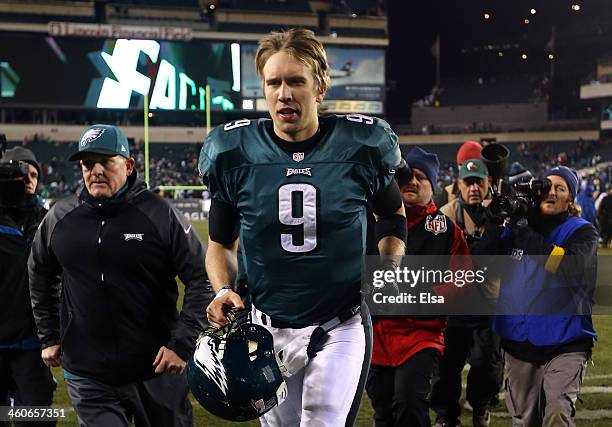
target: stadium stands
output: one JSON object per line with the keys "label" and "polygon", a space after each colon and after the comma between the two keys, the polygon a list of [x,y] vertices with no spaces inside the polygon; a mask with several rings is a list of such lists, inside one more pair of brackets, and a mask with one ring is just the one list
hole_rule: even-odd
{"label": "stadium stands", "polygon": [[221,9],[246,10],[262,11],[277,12],[281,11],[285,12],[302,13],[307,13],[312,12],[308,1],[304,0],[222,0],[218,1],[218,7]]}
{"label": "stadium stands", "polygon": [[534,92],[542,79],[535,75],[517,76],[507,76],[502,75],[484,79],[482,77],[462,80],[456,79],[444,81],[439,99],[441,104],[445,106],[468,105],[480,105],[506,103],[525,103],[534,97]]}
{"label": "stadium stands", "polygon": [[0,15],[3,21],[19,22],[38,23],[45,23],[55,20],[88,23],[96,22],[96,18],[94,4],[92,1],[81,1],[77,2],[69,1],[21,1],[9,0],[0,2]]}
{"label": "stadium stands", "polygon": [[[271,24],[263,23],[241,23],[223,22],[219,22],[217,26],[217,30],[224,32],[239,32],[258,33],[263,34],[267,33],[271,31],[277,31],[283,27],[283,26],[277,24],[269,23]],[[316,32],[318,27],[305,25],[301,28],[306,28]]]}
{"label": "stadium stands", "polygon": [[183,1],[180,5],[169,7],[161,1],[155,2],[130,2],[133,4],[116,3],[106,4],[106,17],[110,23],[135,24],[161,25],[176,26],[187,26],[191,28],[206,30],[210,28],[207,26],[203,26],[202,23],[207,21],[207,15],[201,11],[196,1]]}
{"label": "stadium stands", "polygon": [[[578,140],[580,141],[527,142],[506,145],[510,148],[510,162],[518,161],[537,175],[554,164],[563,164],[579,169],[592,167],[601,162],[612,158],[612,143],[603,140],[597,141]],[[54,198],[62,196],[74,191],[80,182],[81,176],[79,168],[66,160],[76,149],[76,143],[55,143],[42,135],[36,135],[22,143],[32,149],[43,166],[42,196]],[[151,188],[163,185],[201,185],[197,170],[197,161],[201,144],[172,143],[174,144],[150,144],[150,169]],[[441,186],[449,182],[457,174],[455,158],[459,144],[432,144],[428,149],[438,155],[441,163],[440,173],[438,179]],[[131,154],[136,159],[139,176],[144,177],[144,143],[141,141],[131,142]],[[412,146],[403,144],[402,149],[404,153]],[[606,174],[604,179],[607,186],[610,175]],[[202,193],[194,192],[193,196],[200,197]]]}

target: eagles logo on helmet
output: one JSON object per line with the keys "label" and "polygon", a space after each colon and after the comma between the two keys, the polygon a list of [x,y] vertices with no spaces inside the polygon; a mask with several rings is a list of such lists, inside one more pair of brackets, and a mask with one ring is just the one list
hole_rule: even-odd
{"label": "eagles logo on helmet", "polygon": [[233,421],[246,421],[256,419],[283,401],[288,393],[273,346],[273,337],[264,327],[251,323],[249,309],[235,313],[229,324],[221,328],[209,327],[199,336],[194,354],[188,361],[188,380],[192,393],[204,408],[218,417]]}

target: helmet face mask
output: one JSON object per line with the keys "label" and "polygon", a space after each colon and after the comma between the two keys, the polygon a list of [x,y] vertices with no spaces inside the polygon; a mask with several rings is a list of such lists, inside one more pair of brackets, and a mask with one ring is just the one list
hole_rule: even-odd
{"label": "helmet face mask", "polygon": [[283,401],[287,393],[287,387],[274,351],[272,335],[264,327],[251,323],[247,312],[246,316],[236,315],[230,323],[221,329],[209,327],[198,338],[194,355],[188,361],[188,381],[193,394],[201,405],[211,413],[223,419],[234,421],[244,421],[256,419]]}

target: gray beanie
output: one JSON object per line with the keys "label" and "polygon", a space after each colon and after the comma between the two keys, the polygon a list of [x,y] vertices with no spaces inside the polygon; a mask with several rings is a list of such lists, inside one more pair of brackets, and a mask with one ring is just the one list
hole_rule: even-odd
{"label": "gray beanie", "polygon": [[30,164],[35,167],[40,177],[41,174],[41,169],[39,164],[33,152],[29,149],[22,146],[16,146],[6,151],[1,160],[5,162],[10,160],[17,161],[21,161]]}

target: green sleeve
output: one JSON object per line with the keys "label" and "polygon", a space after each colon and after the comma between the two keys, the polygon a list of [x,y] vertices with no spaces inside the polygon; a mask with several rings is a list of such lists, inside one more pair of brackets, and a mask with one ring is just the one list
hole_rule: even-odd
{"label": "green sleeve", "polygon": [[228,204],[235,204],[234,198],[230,189],[231,187],[225,172],[224,161],[224,135],[221,125],[212,131],[206,138],[201,151],[198,164],[199,172],[204,182],[208,187],[212,198]]}
{"label": "green sleeve", "polygon": [[397,136],[385,122],[382,127],[384,132],[379,133],[380,137],[380,141],[377,146],[377,149],[375,153],[376,157],[373,162],[373,169],[372,173],[373,185],[373,195],[387,188],[395,177],[395,169],[400,165],[401,159],[401,152],[399,146]]}

